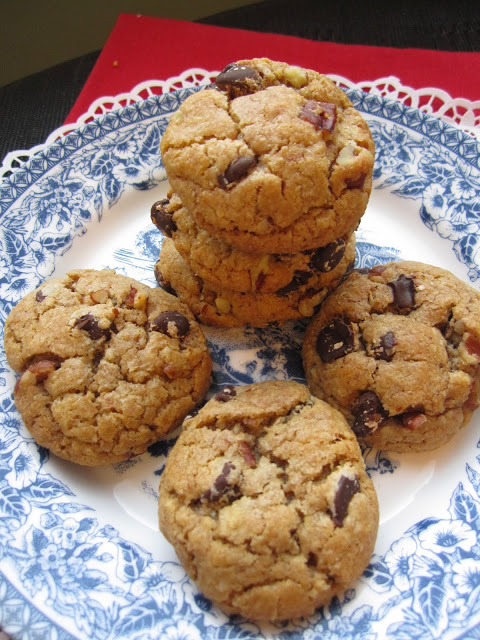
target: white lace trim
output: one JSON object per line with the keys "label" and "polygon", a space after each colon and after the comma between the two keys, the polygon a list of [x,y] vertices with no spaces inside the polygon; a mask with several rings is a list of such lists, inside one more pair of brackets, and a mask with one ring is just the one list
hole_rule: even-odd
{"label": "white lace trim", "polygon": [[[330,78],[343,88],[358,89],[392,99],[437,117],[457,127],[480,141],[480,102],[461,98],[453,98],[444,90],[432,87],[417,89],[403,85],[399,79],[393,76],[385,77],[370,81],[353,82],[342,76],[330,74]],[[118,109],[155,95],[164,94],[174,90],[212,83],[219,71],[208,71],[198,68],[192,68],[166,80],[150,80],[139,83],[128,93],[122,93],[116,96],[106,96],[99,98],[93,102],[86,113],[79,117],[76,123],[61,126],[52,132],[44,143],[27,150],[17,150],[7,153],[0,169],[0,178],[20,167],[34,155],[47,146],[77,128],[113,110]]]}

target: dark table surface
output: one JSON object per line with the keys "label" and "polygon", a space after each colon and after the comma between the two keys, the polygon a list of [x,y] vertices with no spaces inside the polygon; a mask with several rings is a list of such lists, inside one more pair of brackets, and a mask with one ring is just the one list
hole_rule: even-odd
{"label": "dark table surface", "polygon": [[[456,51],[480,51],[480,0],[401,0],[395,3],[388,0],[338,0],[328,3],[311,0],[268,0],[214,15],[199,21],[206,24],[305,37],[313,40],[352,44],[421,48]],[[28,149],[43,142],[53,130],[62,125],[91,71],[100,52],[97,51],[53,67],[0,88],[0,163],[9,151]]]}

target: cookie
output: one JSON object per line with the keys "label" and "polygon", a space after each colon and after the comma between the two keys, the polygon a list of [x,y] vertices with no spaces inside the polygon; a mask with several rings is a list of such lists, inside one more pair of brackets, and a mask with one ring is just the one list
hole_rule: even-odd
{"label": "cookie", "polygon": [[247,293],[273,293],[287,289],[302,281],[306,282],[315,274],[327,273],[334,269],[341,260],[345,252],[346,242],[341,238],[323,247],[294,254],[275,254],[244,252],[230,245],[199,227],[194,218],[182,204],[178,196],[171,192],[166,199],[154,203],[151,209],[151,218],[156,227],[167,237],[171,237],[177,249],[194,273],[214,286],[222,288],[226,285],[232,290]]}
{"label": "cookie", "polygon": [[48,281],[21,300],[8,316],[5,326],[5,350],[10,367],[21,373],[14,391],[15,403],[27,427],[37,442],[59,457],[84,465],[111,464],[139,454],[173,428],[203,399],[210,382],[211,360],[203,334],[187,307],[175,297],[112,271],[78,270]]}
{"label": "cookie", "polygon": [[344,282],[325,302],[308,327],[303,346],[303,359],[307,383],[313,393],[341,411],[359,438],[370,446],[402,452],[431,450],[445,444],[468,422],[479,403],[480,359],[480,294],[446,270],[417,262],[402,261],[374,267],[368,271],[353,271]]}
{"label": "cookie", "polygon": [[163,241],[158,262],[155,266],[155,273],[158,283],[169,291],[175,292],[184,303],[188,305],[197,319],[204,324],[222,327],[229,327],[249,325],[257,327],[264,326],[271,322],[281,322],[293,319],[312,316],[325,298],[341,281],[344,276],[353,265],[355,254],[355,240],[353,234],[348,242],[343,256],[337,266],[329,272],[313,274],[305,283],[300,276],[275,294],[257,294],[236,292],[225,287],[216,287],[194,274],[186,262],[177,251],[172,240],[166,237]]}
{"label": "cookie", "polygon": [[187,98],[170,120],[161,142],[162,159],[172,188],[201,227],[244,251],[275,253],[294,253],[327,245],[341,237],[347,237],[355,230],[367,205],[371,189],[374,158],[374,143],[367,124],[343,91],[323,74],[263,58],[243,61],[228,66],[217,78],[212,88],[195,93]]}
{"label": "cookie", "polygon": [[185,421],[181,435],[169,454],[160,482],[159,497],[159,528],[173,546],[185,569],[204,594],[227,613],[257,620],[277,620],[309,615],[354,584],[367,566],[374,548],[378,526],[378,501],[373,485],[367,474],[356,438],[341,414],[327,404],[311,395],[305,386],[291,381],[269,381],[240,387],[227,387],[219,392],[192,418]]}

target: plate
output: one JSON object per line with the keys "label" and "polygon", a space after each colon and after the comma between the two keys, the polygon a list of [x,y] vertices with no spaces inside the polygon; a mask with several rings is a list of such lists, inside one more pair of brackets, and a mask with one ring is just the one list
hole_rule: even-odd
{"label": "plate", "polygon": [[[131,461],[101,469],[80,468],[55,458],[35,445],[14,407],[12,392],[16,379],[0,351],[0,626],[15,639],[188,639],[279,638],[298,639],[457,638],[480,625],[480,470],[478,414],[448,445],[429,454],[391,454],[365,449],[364,458],[380,498],[381,522],[374,557],[361,579],[341,597],[308,619],[284,624],[258,625],[225,616],[200,594],[178,563],[172,548],[158,532],[156,503],[158,483],[173,436],[150,447],[147,453]],[[4,321],[14,303],[48,277],[62,275],[72,268],[111,268],[154,286],[153,269],[162,238],[148,218],[151,204],[165,195],[168,187],[157,149],[170,115],[194,89],[181,89],[108,113],[47,147],[0,184],[0,307],[2,342]],[[427,114],[379,96],[348,89],[349,97],[369,122],[376,144],[374,187],[368,208],[357,233],[357,266],[370,266],[393,259],[414,259],[445,267],[478,289],[480,273],[480,145],[463,132]],[[204,329],[214,361],[212,392],[223,383],[243,384],[272,378],[304,381],[300,352],[306,322],[292,322],[261,329]]]}

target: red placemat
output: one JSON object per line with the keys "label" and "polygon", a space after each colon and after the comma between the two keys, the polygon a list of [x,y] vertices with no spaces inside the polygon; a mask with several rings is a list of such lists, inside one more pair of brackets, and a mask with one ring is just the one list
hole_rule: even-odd
{"label": "red placemat", "polygon": [[402,49],[317,42],[295,37],[210,26],[180,21],[127,14],[121,14],[99,57],[95,66],[66,121],[72,123],[88,110],[93,101],[104,96],[114,96],[129,91],[140,82],[153,79],[162,80],[178,75],[186,69],[197,67],[209,71],[220,70],[229,62],[244,58],[267,57],[314,69],[324,73],[340,75],[356,82],[396,75],[404,85],[419,89],[423,87],[436,87],[448,92],[452,98],[480,99],[480,52],[449,52],[418,49]]}

